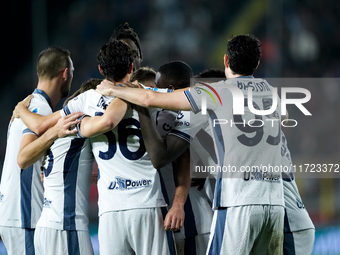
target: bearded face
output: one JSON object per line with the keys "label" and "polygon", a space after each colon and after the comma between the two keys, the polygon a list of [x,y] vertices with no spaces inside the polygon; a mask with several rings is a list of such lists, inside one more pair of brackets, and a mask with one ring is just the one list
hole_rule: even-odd
{"label": "bearded face", "polygon": [[70,61],[70,68],[69,66],[67,74],[67,78],[64,82],[60,88],[61,97],[63,98],[67,96],[69,93],[71,86],[71,85],[73,78],[73,74],[74,70],[73,63],[71,59],[69,59]]}

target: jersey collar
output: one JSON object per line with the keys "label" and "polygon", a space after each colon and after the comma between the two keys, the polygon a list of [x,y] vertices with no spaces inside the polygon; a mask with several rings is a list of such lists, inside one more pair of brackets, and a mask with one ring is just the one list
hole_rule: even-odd
{"label": "jersey collar", "polygon": [[234,77],[237,78],[255,78],[252,76],[240,76],[238,77]]}
{"label": "jersey collar", "polygon": [[39,89],[35,89],[33,93],[34,94],[39,94],[43,96],[46,100],[50,106],[51,108],[52,109],[53,109],[50,98],[49,97],[43,90]]}

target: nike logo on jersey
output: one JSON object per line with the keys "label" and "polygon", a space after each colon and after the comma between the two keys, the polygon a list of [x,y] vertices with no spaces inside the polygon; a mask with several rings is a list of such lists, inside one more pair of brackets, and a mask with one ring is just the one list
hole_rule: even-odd
{"label": "nike logo on jersey", "polygon": [[3,202],[4,195],[3,194],[2,195],[0,191],[0,202]]}
{"label": "nike logo on jersey", "polygon": [[109,189],[111,190],[118,189],[122,191],[131,189],[142,188],[151,186],[152,180],[143,179],[139,180],[135,180],[127,179],[120,177],[115,177],[116,179],[116,181],[111,182],[108,188]]}

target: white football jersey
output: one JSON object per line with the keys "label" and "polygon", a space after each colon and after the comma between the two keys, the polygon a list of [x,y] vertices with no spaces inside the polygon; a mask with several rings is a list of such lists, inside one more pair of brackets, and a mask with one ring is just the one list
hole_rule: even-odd
{"label": "white football jersey", "polygon": [[[209,120],[218,160],[217,170],[219,171],[215,189],[214,208],[248,205],[284,205],[283,196],[283,188],[281,174],[279,169],[281,160],[280,147],[280,127],[280,99],[277,97],[276,111],[269,115],[255,115],[249,110],[247,89],[252,87],[253,101],[253,107],[257,110],[266,110],[270,108],[274,99],[273,95],[273,88],[264,80],[251,77],[239,77],[234,79],[230,79],[216,83],[200,85],[184,92],[195,114],[203,109],[202,113],[206,113]],[[242,93],[236,97],[244,99],[244,115],[233,115],[233,96],[231,90]],[[278,97],[276,92],[274,96]]]}
{"label": "white football jersey", "polygon": [[[95,158],[98,165],[98,186],[99,199],[98,203],[99,207],[99,216],[106,212],[139,208],[149,208],[166,206],[161,190],[159,174],[153,166],[147,153],[141,135],[139,120],[137,110],[129,109],[120,123],[111,131],[91,139],[92,149]],[[73,112],[81,111],[85,114],[91,116],[102,115],[109,104],[113,99],[113,97],[105,97],[93,90],[89,90],[70,101],[61,114],[66,115]]]}
{"label": "white football jersey", "polygon": [[90,190],[93,162],[94,160],[90,140],[83,138],[78,138],[75,136],[68,136],[70,137],[60,138],[55,141],[50,148],[48,156],[45,162],[44,181],[44,200],[43,209],[39,220],[36,226],[51,228],[59,230],[79,230],[88,231],[88,219],[87,215],[88,211]]}
{"label": "white football jersey", "polygon": [[282,174],[283,183],[284,191],[285,209],[289,224],[290,232],[298,231],[308,229],[314,229],[314,226],[304,205],[300,196],[295,180],[295,175],[292,166],[292,162],[290,152],[287,145],[287,141],[285,136],[283,132],[281,132],[282,136],[281,140],[282,144],[281,146],[282,164],[286,169],[290,169],[292,171],[288,172],[283,171]]}
{"label": "white football jersey", "polygon": [[[0,225],[11,227],[34,228],[40,216],[43,203],[43,186],[40,177],[41,170],[40,169],[42,159],[26,169],[20,169],[17,163],[17,156],[19,152],[20,145],[23,135],[33,133],[24,124],[21,119],[16,119],[9,124],[7,142],[6,153],[2,172],[0,192]],[[52,113],[52,107],[49,98],[45,92],[36,88],[33,94],[34,96],[30,102],[29,110],[35,113],[46,116]]]}
{"label": "white football jersey", "polygon": [[[185,219],[183,228],[180,231],[180,235],[176,234],[176,238],[180,236],[182,239],[186,237],[192,237],[201,234],[209,233],[213,214],[211,207],[211,198],[209,198],[205,192],[205,189],[199,190],[197,186],[195,186],[190,188],[187,200],[184,206],[185,214]],[[190,143],[190,133],[189,135],[190,127],[190,113],[186,112],[174,113],[176,112],[165,110],[157,110],[157,114],[152,114],[157,128],[162,137],[166,138],[166,135],[175,135],[184,140]],[[171,208],[175,193],[174,171],[176,166],[171,163],[160,169],[163,187],[162,188],[166,201],[169,205],[169,208]],[[207,182],[205,186],[209,185],[211,182]],[[191,154],[192,147],[190,151]]]}

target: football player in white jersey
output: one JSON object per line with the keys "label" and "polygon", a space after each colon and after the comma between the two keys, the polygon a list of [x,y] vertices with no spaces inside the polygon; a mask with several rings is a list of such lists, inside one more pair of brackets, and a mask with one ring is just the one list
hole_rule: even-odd
{"label": "football player in white jersey", "polygon": [[[90,144],[88,140],[79,138],[75,135],[58,139],[50,146],[44,169],[44,201],[42,213],[38,221],[34,236],[35,254],[87,254],[92,255],[93,251],[88,228],[88,218],[87,216],[89,195],[93,161],[93,157]],[[81,88],[65,101],[64,105],[70,100],[86,90],[94,89],[101,79],[91,79],[82,84]],[[30,128],[34,130],[35,126],[29,124],[41,121],[35,113],[31,118],[36,118],[32,121],[25,124]],[[25,123],[24,115],[29,113],[22,111],[21,116]]]}
{"label": "football player in white jersey", "polygon": [[[218,158],[217,168],[227,170],[220,172],[216,183],[214,203],[214,216],[207,254],[247,254],[251,253],[268,254],[282,254],[284,208],[282,179],[280,172],[264,172],[279,166],[281,162],[280,147],[280,122],[276,121],[281,119],[280,103],[275,89],[262,79],[256,79],[252,76],[259,63],[261,52],[260,43],[258,39],[251,35],[238,35],[228,41],[227,53],[224,57],[225,72],[228,80],[210,84],[202,84],[188,90],[164,94],[133,88],[124,88],[112,86],[109,82],[103,82],[96,89],[107,95],[112,95],[142,106],[178,110],[191,110],[195,113],[202,111],[209,118]],[[257,110],[275,110],[269,115],[255,115],[248,109]],[[243,107],[245,114],[233,114],[233,108],[240,105],[244,101]],[[252,105],[248,106],[247,94],[249,86],[252,88]],[[228,120],[228,125],[218,124],[219,119]],[[263,123],[272,123],[272,125],[260,125]]]}
{"label": "football player in white jersey", "polygon": [[[139,109],[141,114],[140,119],[142,134],[144,138],[144,142],[155,167],[160,169],[161,176],[165,187],[165,198],[170,207],[165,220],[164,224],[166,228],[175,231],[181,228],[180,232],[175,233],[176,246],[178,254],[205,254],[208,243],[209,234],[213,213],[210,202],[207,196],[201,189],[205,183],[205,179],[200,182],[196,181],[190,186],[189,166],[190,158],[189,153],[181,154],[189,147],[190,139],[190,114],[177,114],[176,112],[165,110],[152,111],[150,118],[150,113],[145,109]],[[156,81],[157,88],[173,88],[178,89],[189,86],[193,74],[191,68],[185,63],[181,61],[172,61],[161,66],[158,71]],[[176,164],[171,163],[177,156],[179,162],[186,162],[186,168],[181,168]],[[183,209],[185,212],[185,220],[182,215]]]}
{"label": "football player in white jersey", "polygon": [[[158,170],[160,174],[163,196],[171,209],[168,211],[163,207],[164,225],[165,229],[169,231],[176,231],[183,227],[184,219],[184,206],[188,193],[190,185],[190,179],[186,160],[177,159],[179,161],[173,164],[168,164],[166,167],[159,169],[157,165],[155,166]],[[141,125],[142,136],[146,129],[151,128],[157,137],[159,142],[163,145],[163,140],[170,130],[177,115],[177,112],[163,111],[159,109],[154,109],[151,114],[152,118],[147,108],[137,107]],[[153,88],[158,91],[163,90],[168,92],[173,91],[173,87],[170,88],[166,87],[159,89],[156,85],[155,81],[157,73],[153,70],[143,67],[145,68],[140,68],[134,72],[131,78],[132,82],[138,81],[138,83]],[[187,64],[177,61],[170,64],[163,65],[160,69],[163,67],[164,71],[173,72],[171,68],[177,65],[181,70],[175,69],[182,74],[178,75],[179,79],[173,81],[178,82],[184,77],[189,81],[192,74],[192,70]],[[148,138],[149,132],[146,133],[145,143],[147,150],[158,145]],[[158,127],[158,131],[154,126],[151,122],[155,122]],[[180,148],[178,153],[184,152],[185,146],[184,149]],[[176,169],[172,170],[174,165],[177,165]],[[173,153],[170,152],[165,155],[170,155]],[[154,154],[149,157],[155,158]],[[171,190],[168,189],[170,185]]]}
{"label": "football player in white jersey", "polygon": [[292,166],[292,159],[287,144],[287,140],[283,132],[281,132],[282,137],[281,138],[282,146],[281,144],[282,165],[291,171],[283,171],[282,174],[284,190],[285,209],[284,232],[283,255],[309,255],[312,253],[315,236],[315,228],[301,199],[295,180],[295,175]]}
{"label": "football player in white jersey", "polygon": [[[34,237],[35,241],[36,254],[48,254],[51,250],[55,254],[93,254],[93,252],[88,227],[88,220],[87,215],[90,184],[92,169],[93,157],[89,140],[75,136],[71,136],[62,139],[58,139],[54,142],[49,150],[47,161],[45,164],[44,191],[44,207],[40,218],[38,222]],[[86,120],[87,125],[91,127],[87,132],[90,135],[96,135],[98,131],[105,132],[111,130],[121,119],[124,115],[127,105],[119,99],[115,99],[108,107],[103,116],[94,117]],[[22,101],[16,108],[16,117],[21,117],[28,127],[33,130],[38,126],[47,126],[51,124],[55,121],[55,113],[44,117],[32,113],[25,108]],[[94,89],[101,79],[91,79],[86,82],[71,96],[65,101],[64,106],[67,105],[68,101],[76,97],[80,94],[90,89]],[[56,113],[60,116],[60,110]],[[74,114],[63,117],[73,116]]]}
{"label": "football player in white jersey", "polygon": [[[158,172],[152,165],[145,149],[139,128],[138,113],[130,107],[120,123],[113,130],[91,138],[92,150],[99,168],[98,181],[97,185],[99,196],[99,245],[101,254],[171,254],[163,224],[161,208],[166,206],[161,190]],[[133,56],[129,46],[122,42],[113,40],[102,47],[97,57],[100,71],[104,77],[117,85],[129,80],[133,66]],[[102,115],[107,107],[113,99],[112,97],[105,97],[93,90],[90,90],[78,96],[77,99],[71,100],[63,110],[63,116],[81,109],[87,115],[92,117]],[[93,127],[86,124],[87,116],[81,122],[79,135],[87,137],[92,136],[89,131]]]}
{"label": "football player in white jersey", "polygon": [[[17,161],[19,149],[25,154],[38,137],[37,135],[28,130],[21,120],[16,118],[9,124],[6,153],[2,174],[0,193],[0,234],[7,250],[8,254],[34,254],[34,245],[33,241],[34,231],[36,224],[41,213],[43,202],[43,188],[40,178],[41,157],[44,153],[43,148],[32,153],[28,162]],[[30,104],[29,110],[41,115],[47,115],[52,113],[52,108],[56,106],[60,99],[68,94],[73,76],[73,65],[69,51],[58,47],[51,47],[41,52],[38,58],[37,68],[38,80],[37,87],[33,93],[33,98]],[[68,130],[71,125],[77,123],[73,120],[80,114],[69,118],[60,120],[57,125],[48,132],[41,136],[44,141],[53,141],[59,136],[63,136],[74,132]]]}

